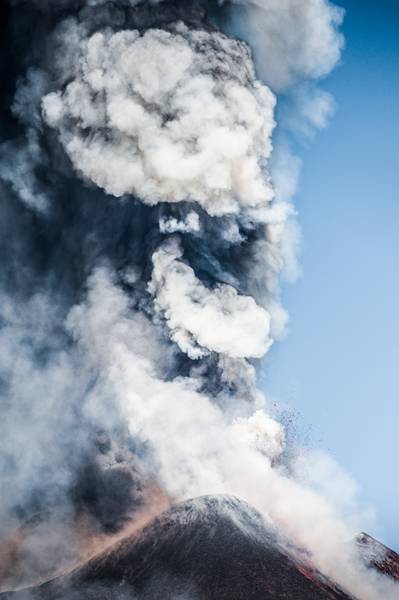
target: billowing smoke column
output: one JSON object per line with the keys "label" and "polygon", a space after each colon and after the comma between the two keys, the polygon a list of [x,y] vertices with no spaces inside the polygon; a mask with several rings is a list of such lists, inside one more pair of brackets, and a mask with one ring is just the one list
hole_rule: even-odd
{"label": "billowing smoke column", "polygon": [[[2,416],[0,437],[2,497],[0,524],[3,539],[9,537],[10,555],[1,566],[18,583],[46,577],[47,571],[74,561],[153,510],[154,498],[160,505],[201,494],[231,493],[251,502],[286,535],[311,552],[318,567],[361,598],[382,598],[389,584],[360,569],[345,542],[353,535],[350,521],[341,519],[339,507],[325,498],[320,477],[314,490],[303,478],[300,460],[285,452],[286,432],[267,412],[264,395],[256,387],[256,363],[283,333],[286,317],[279,301],[278,277],[283,271],[292,272],[297,238],[290,199],[299,162],[290,154],[287,132],[323,126],[331,109],[331,100],[311,82],[327,73],[338,60],[342,41],[336,30],[343,15],[325,0],[244,0],[234,3],[80,0],[15,1],[4,7],[4,50],[1,68],[5,92],[1,152],[1,343],[0,364]],[[326,459],[319,459],[315,468],[339,478]],[[258,77],[248,43],[235,38],[233,32],[254,45]],[[341,477],[344,495],[351,484]]]}

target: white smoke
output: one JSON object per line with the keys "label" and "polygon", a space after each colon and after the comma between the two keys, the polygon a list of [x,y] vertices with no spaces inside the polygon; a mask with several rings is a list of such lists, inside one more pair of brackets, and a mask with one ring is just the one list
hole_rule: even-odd
{"label": "white smoke", "polygon": [[[238,212],[241,208],[265,208],[273,197],[273,190],[262,169],[271,152],[270,136],[274,127],[273,112],[275,100],[270,90],[256,81],[248,49],[245,45],[220,33],[189,30],[184,24],[177,24],[173,31],[149,30],[141,36],[138,31],[100,32],[89,37],[81,30],[73,79],[63,91],[53,92],[43,98],[43,113],[47,123],[58,130],[61,142],[79,172],[114,196],[133,194],[148,204],[189,200],[197,202],[212,216]],[[63,33],[69,40],[71,27],[76,34],[76,26],[72,25]]]}
{"label": "white smoke", "polygon": [[154,268],[149,290],[154,296],[155,310],[165,316],[166,322],[171,332],[171,339],[193,360],[208,354],[212,351],[234,358],[262,357],[271,344],[270,331],[270,315],[261,307],[257,306],[252,297],[239,295],[233,287],[228,285],[219,285],[213,290],[207,289],[196,277],[192,268],[181,261],[182,253],[177,240],[173,239],[157,250],[153,257]]}
{"label": "white smoke", "polygon": [[159,225],[161,233],[167,234],[178,233],[199,233],[201,228],[198,214],[191,210],[181,221],[173,217],[164,217],[160,219]]}
{"label": "white smoke", "polygon": [[27,134],[27,139],[23,147],[10,143],[5,142],[0,145],[0,180],[9,185],[20,199],[24,203],[29,207],[39,211],[45,211],[48,206],[48,199],[47,195],[40,187],[34,174],[35,168],[41,163],[42,157],[42,153],[41,148],[36,138],[36,134],[32,131]]}
{"label": "white smoke", "polygon": [[42,164],[44,159],[37,129],[41,124],[40,106],[38,101],[46,91],[47,85],[46,75],[40,70],[30,69],[27,73],[24,81],[19,82],[11,110],[14,116],[27,126],[25,139],[21,143],[6,142],[0,143],[0,180],[10,185],[21,201],[31,208],[43,212],[47,209],[49,202],[49,195],[39,183],[35,175],[35,169]]}
{"label": "white smoke", "polygon": [[339,60],[344,41],[343,37],[337,30],[343,21],[344,10],[326,0],[254,0],[232,0],[238,5],[244,7],[238,14],[233,13],[233,25],[250,43],[256,57],[258,71],[262,79],[276,92],[282,92],[299,81],[317,79],[328,74]]}
{"label": "white smoke", "polygon": [[[281,426],[260,411],[247,419],[243,417],[234,418],[225,413],[200,391],[203,381],[200,373],[187,377],[178,377],[171,381],[164,380],[171,350],[166,340],[162,341],[155,325],[141,314],[130,313],[128,297],[113,283],[110,272],[102,269],[94,274],[90,280],[87,302],[73,308],[68,318],[68,327],[79,342],[83,355],[90,359],[102,375],[97,389],[93,390],[93,400],[106,391],[117,398],[129,421],[132,433],[142,435],[154,445],[161,468],[160,474],[170,493],[178,498],[207,493],[227,492],[230,484],[230,470],[236,470],[230,459],[233,450],[239,454],[253,448],[261,448],[261,459],[267,466],[284,448],[284,434]],[[238,463],[245,465],[245,456],[241,456]]]}

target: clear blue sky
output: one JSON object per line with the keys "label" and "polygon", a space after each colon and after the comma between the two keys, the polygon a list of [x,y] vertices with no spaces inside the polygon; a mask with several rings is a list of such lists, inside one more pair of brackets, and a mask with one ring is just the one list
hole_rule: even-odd
{"label": "clear blue sky", "polygon": [[289,333],[286,339],[274,347],[266,364],[265,387],[272,397],[287,404],[300,415],[301,428],[305,431],[310,427],[314,444],[328,450],[360,485],[361,498],[376,508],[380,528],[373,532],[393,548],[399,549],[399,0],[340,0],[347,11],[344,27],[346,46],[341,66],[323,83],[323,87],[334,94],[339,108],[328,129],[318,135],[312,143],[301,150],[304,166],[296,200],[303,236],[302,265],[305,276],[295,285],[284,287],[284,303],[291,317]]}

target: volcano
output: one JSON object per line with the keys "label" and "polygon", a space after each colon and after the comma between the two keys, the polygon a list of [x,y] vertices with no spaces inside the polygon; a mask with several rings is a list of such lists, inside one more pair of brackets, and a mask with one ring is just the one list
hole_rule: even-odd
{"label": "volcano", "polygon": [[356,540],[361,555],[366,565],[386,575],[395,581],[399,581],[399,555],[366,533],[361,533]]}
{"label": "volcano", "polygon": [[137,535],[127,537],[69,573],[34,588],[1,594],[1,600],[131,600],[138,598],[148,600],[189,599],[218,600],[347,600],[351,598],[315,569],[303,554],[285,544],[259,514],[247,504],[232,497],[211,496],[193,499],[176,506],[157,517]]}

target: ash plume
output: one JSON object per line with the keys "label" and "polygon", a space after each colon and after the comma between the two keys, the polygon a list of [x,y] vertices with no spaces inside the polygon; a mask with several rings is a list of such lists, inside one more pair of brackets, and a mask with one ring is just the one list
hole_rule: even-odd
{"label": "ash plume", "polygon": [[338,30],[343,12],[325,0],[238,0],[234,2],[123,0],[11,0],[3,6],[2,110],[5,116],[0,132],[1,248],[3,267],[0,277],[0,378],[2,421],[0,425],[1,481],[6,490],[0,509],[1,537],[9,540],[10,557],[0,569],[11,574],[2,586],[44,580],[52,569],[66,570],[161,507],[201,494],[233,494],[250,503],[289,538],[309,552],[318,568],[359,599],[395,598],[394,585],[366,569],[347,542],[356,530],[351,482],[333,472],[349,496],[349,509],[329,499],[320,481],[332,471],[310,456],[306,467],[318,477],[303,482],[303,458],[292,461],[285,452],[286,431],[268,412],[266,400],[256,382],[256,364],[284,333],[287,317],[280,301],[279,278],[295,276],[298,237],[292,200],[300,164],[289,146],[294,132],[310,133],[326,124],[333,100],[316,87],[316,80],[329,72],[338,61],[343,42]]}

